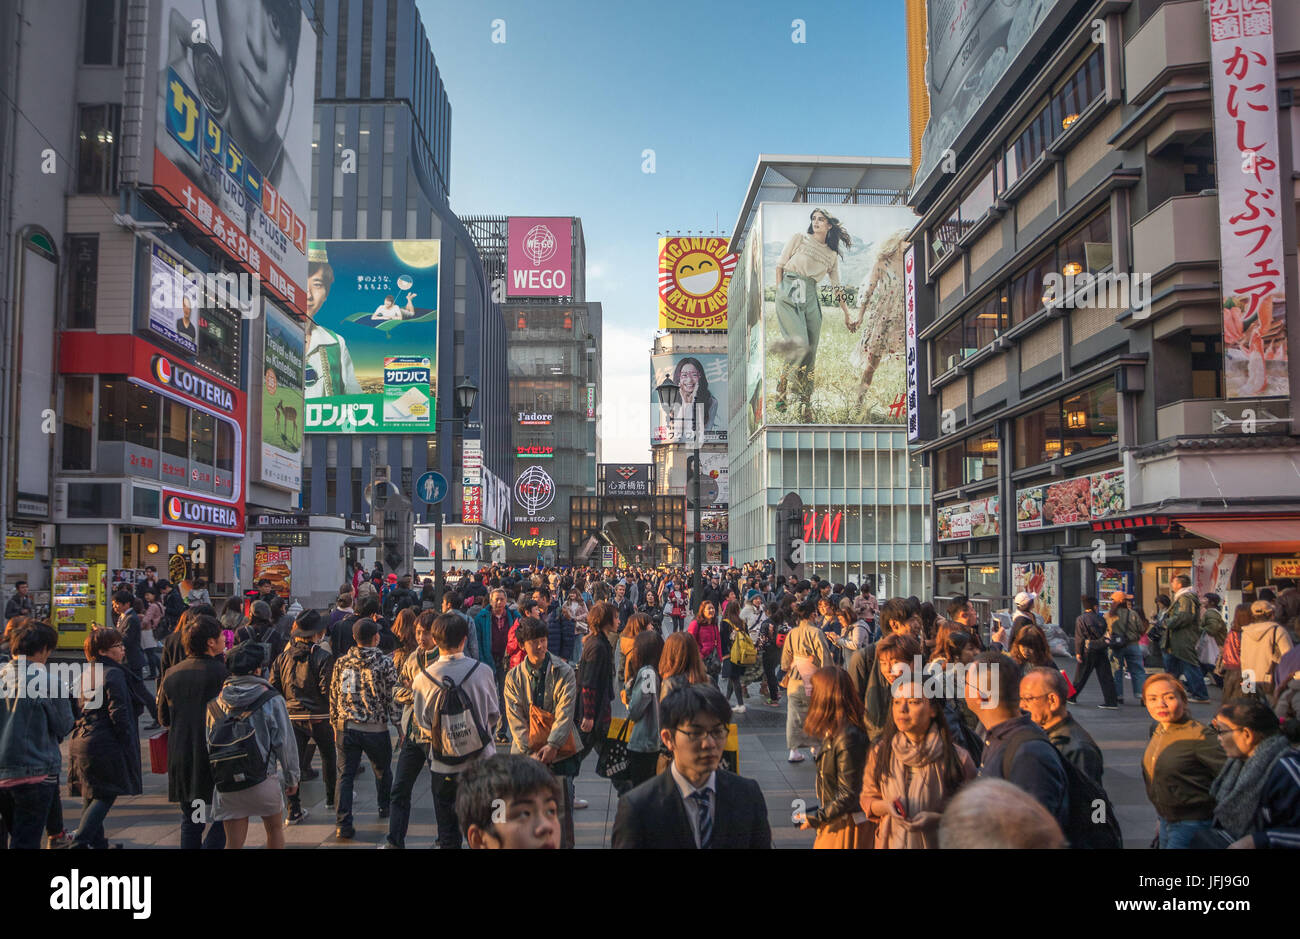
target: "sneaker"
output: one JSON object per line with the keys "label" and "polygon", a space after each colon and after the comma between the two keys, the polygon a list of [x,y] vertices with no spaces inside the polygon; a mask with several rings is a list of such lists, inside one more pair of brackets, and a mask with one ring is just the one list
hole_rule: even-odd
{"label": "sneaker", "polygon": [[386,808],[378,809],[378,817],[381,819],[388,819],[390,815],[390,808]]}
{"label": "sneaker", "polygon": [[746,707],[743,705],[739,705],[732,708],[732,714],[741,714],[746,713]]}
{"label": "sneaker", "polygon": [[1201,698],[1192,698],[1189,700],[1193,703],[1210,703],[1211,699],[1207,697],[1203,697]]}
{"label": "sneaker", "polygon": [[386,839],[378,845],[378,849],[402,850],[402,846],[396,845]]}
{"label": "sneaker", "polygon": [[789,751],[788,762],[793,763],[803,762],[805,759],[804,755],[797,749],[792,749]]}
{"label": "sneaker", "polygon": [[306,809],[299,808],[297,809],[291,809],[285,821],[285,826],[291,826],[299,823],[308,817],[309,813]]}
{"label": "sneaker", "polygon": [[1100,709],[1116,710],[1119,707],[1116,705],[1111,705],[1101,704],[1097,706]]}
{"label": "sneaker", "polygon": [[573,801],[573,808],[576,810],[589,808],[589,801],[581,798],[575,798]]}
{"label": "sneaker", "polygon": [[341,840],[351,840],[355,838],[355,829],[350,826],[346,827],[340,827],[336,829],[336,837]]}

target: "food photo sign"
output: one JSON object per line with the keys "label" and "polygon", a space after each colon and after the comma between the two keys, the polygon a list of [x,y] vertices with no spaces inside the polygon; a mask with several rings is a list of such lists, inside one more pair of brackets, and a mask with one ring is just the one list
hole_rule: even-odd
{"label": "food photo sign", "polygon": [[1126,505],[1126,491],[1123,469],[1115,469],[1016,491],[1016,531],[1021,532],[1085,523],[1122,514]]}

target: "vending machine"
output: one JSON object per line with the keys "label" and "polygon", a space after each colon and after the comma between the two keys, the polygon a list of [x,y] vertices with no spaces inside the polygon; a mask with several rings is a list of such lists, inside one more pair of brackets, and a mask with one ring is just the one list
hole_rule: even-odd
{"label": "vending machine", "polygon": [[106,565],[83,559],[55,559],[53,571],[52,598],[52,618],[59,635],[58,649],[81,649],[92,622],[100,626],[112,625],[108,622],[107,574]]}

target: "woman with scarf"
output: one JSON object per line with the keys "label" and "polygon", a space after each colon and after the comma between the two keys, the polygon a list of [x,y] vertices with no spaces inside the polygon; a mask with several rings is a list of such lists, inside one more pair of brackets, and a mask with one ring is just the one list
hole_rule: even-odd
{"label": "woman with scarf", "polygon": [[890,716],[880,740],[872,747],[867,763],[861,795],[861,807],[876,824],[875,848],[933,849],[938,847],[938,824],[946,804],[960,787],[975,777],[977,769],[969,752],[954,742],[942,712],[942,701],[926,696],[919,675],[915,681],[904,679],[891,699]]}
{"label": "woman with scarf", "polygon": [[811,699],[804,729],[807,734],[822,743],[816,756],[817,769],[816,790],[819,806],[802,821],[801,828],[817,830],[814,848],[863,849],[871,847],[871,828],[859,803],[869,744],[864,725],[861,698],[856,692],[847,672],[840,667],[823,667],[813,673]]}
{"label": "woman with scarf", "polygon": [[113,628],[99,628],[90,633],[84,642],[84,653],[92,668],[88,670],[79,690],[81,713],[73,728],[69,744],[70,777],[79,783],[83,800],[82,818],[71,847],[80,848],[108,848],[104,828],[105,819],[118,797],[138,795],[142,792],[142,772],[138,718],[152,699],[145,688],[143,680],[123,664],[126,652],[122,633]]}
{"label": "woman with scarf", "polygon": [[1256,699],[1246,699],[1221,707],[1212,726],[1228,759],[1208,790],[1215,801],[1213,828],[1197,833],[1190,846],[1205,848],[1300,848],[1300,753],[1292,745],[1300,740],[1300,722],[1290,718],[1279,728],[1278,717],[1266,704]]}
{"label": "woman with scarf", "polygon": [[861,690],[864,696],[866,729],[873,744],[883,736],[888,725],[892,698],[891,687],[896,677],[895,668],[913,669],[917,660],[922,654],[921,644],[915,637],[903,631],[887,636],[874,646],[858,654],[867,658],[869,672]]}
{"label": "woman with scarf", "polygon": [[815,601],[806,600],[794,609],[799,625],[789,632],[782,647],[781,667],[787,675],[787,714],[786,733],[789,752],[788,761],[792,763],[802,762],[805,758],[800,751],[800,747],[813,747],[820,741],[805,734],[804,727],[809,712],[812,674],[819,668],[832,664],[830,648],[821,629],[816,624],[817,606]]}

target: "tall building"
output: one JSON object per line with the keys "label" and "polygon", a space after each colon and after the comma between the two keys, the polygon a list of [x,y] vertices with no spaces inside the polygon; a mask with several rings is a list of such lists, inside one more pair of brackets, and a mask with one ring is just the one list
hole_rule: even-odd
{"label": "tall building", "polygon": [[778,505],[788,492],[801,497],[805,571],[841,583],[853,581],[887,596],[921,593],[930,580],[929,488],[920,460],[908,455],[906,437],[903,264],[906,234],[916,220],[904,204],[911,173],[908,159],[760,155],[729,245],[740,256],[728,295],[730,519],[730,553],[738,563],[786,554],[790,545],[778,542]]}
{"label": "tall building", "polygon": [[[961,22],[930,16],[932,112],[913,193],[918,409],[914,448],[933,468],[935,592],[1003,598],[1025,587],[1040,593],[1041,612],[1050,622],[1073,623],[1080,594],[1126,590],[1147,610],[1177,572],[1191,572],[1198,592],[1217,591],[1231,603],[1266,583],[1300,573],[1300,514],[1297,510],[1298,371],[1296,234],[1297,196],[1291,185],[1300,120],[1290,102],[1300,85],[1300,8],[1293,3],[1245,5],[1150,1],[1131,5],[1014,2]],[[974,37],[997,34],[997,16],[1015,24],[1013,48],[992,49]],[[958,92],[978,70],[997,92],[981,99]],[[995,55],[1004,65],[997,75],[986,67]]]}
{"label": "tall building", "polygon": [[[481,467],[503,480],[509,476],[510,417],[506,362],[506,329],[470,232],[449,208],[451,107],[415,0],[324,0],[319,5],[325,33],[315,63],[316,95],[311,174],[311,229],[324,257],[331,260],[335,285],[342,273],[332,259],[352,240],[425,242],[425,246],[392,249],[416,268],[356,260],[350,285],[381,303],[389,292],[401,308],[410,290],[418,296],[406,323],[397,311],[392,334],[392,355],[432,358],[437,414],[413,423],[420,429],[403,433],[385,404],[384,433],[367,433],[359,426],[344,432],[309,432],[304,462],[303,509],[314,515],[366,519],[376,467],[390,467],[392,482],[411,506],[414,525],[430,525],[439,511],[455,530],[456,559],[486,558],[488,542],[502,535],[500,519],[484,521],[475,492],[465,494],[465,448],[481,453]],[[406,572],[416,559],[404,555],[410,533],[399,499],[398,512],[390,504],[374,551],[347,546],[354,556],[367,563],[376,558]],[[401,278],[356,283],[355,277],[380,277],[400,268],[417,281],[420,264],[426,272],[436,266],[436,296],[427,298]],[[414,484],[431,469],[446,477],[450,489],[437,507],[425,504]],[[465,423],[451,423],[456,386],[468,379],[478,387],[478,401]],[[389,389],[390,366],[381,348],[377,367]],[[412,550],[420,558],[434,546],[417,539]],[[443,556],[452,560],[451,532]]]}
{"label": "tall building", "polygon": [[[81,0],[10,5],[0,28],[5,89],[0,121],[7,170],[0,210],[4,233],[5,467],[0,485],[7,530],[4,580],[28,579],[69,647],[79,646],[90,623],[109,622],[105,595],[115,581],[133,582],[147,565],[175,581],[204,576],[214,597],[228,595],[251,582],[254,562],[246,515],[296,506],[300,487],[301,386],[301,316],[305,309],[310,96],[295,93],[295,78],[311,71],[318,30],[311,4],[282,0],[270,13],[278,24],[269,41],[278,67],[245,63],[239,83],[230,77],[241,37],[260,26],[216,4],[209,20],[201,0]],[[191,41],[200,20],[206,37],[202,42]],[[278,349],[264,373],[263,351]]]}
{"label": "tall building", "polygon": [[465,221],[501,303],[506,326],[510,408],[505,426],[511,438],[511,468],[505,478],[512,490],[511,532],[501,540],[507,563],[569,563],[571,538],[568,507],[573,496],[595,496],[601,449],[597,405],[601,399],[602,305],[585,298],[585,242],[580,218],[534,218],[495,216],[466,216]]}

